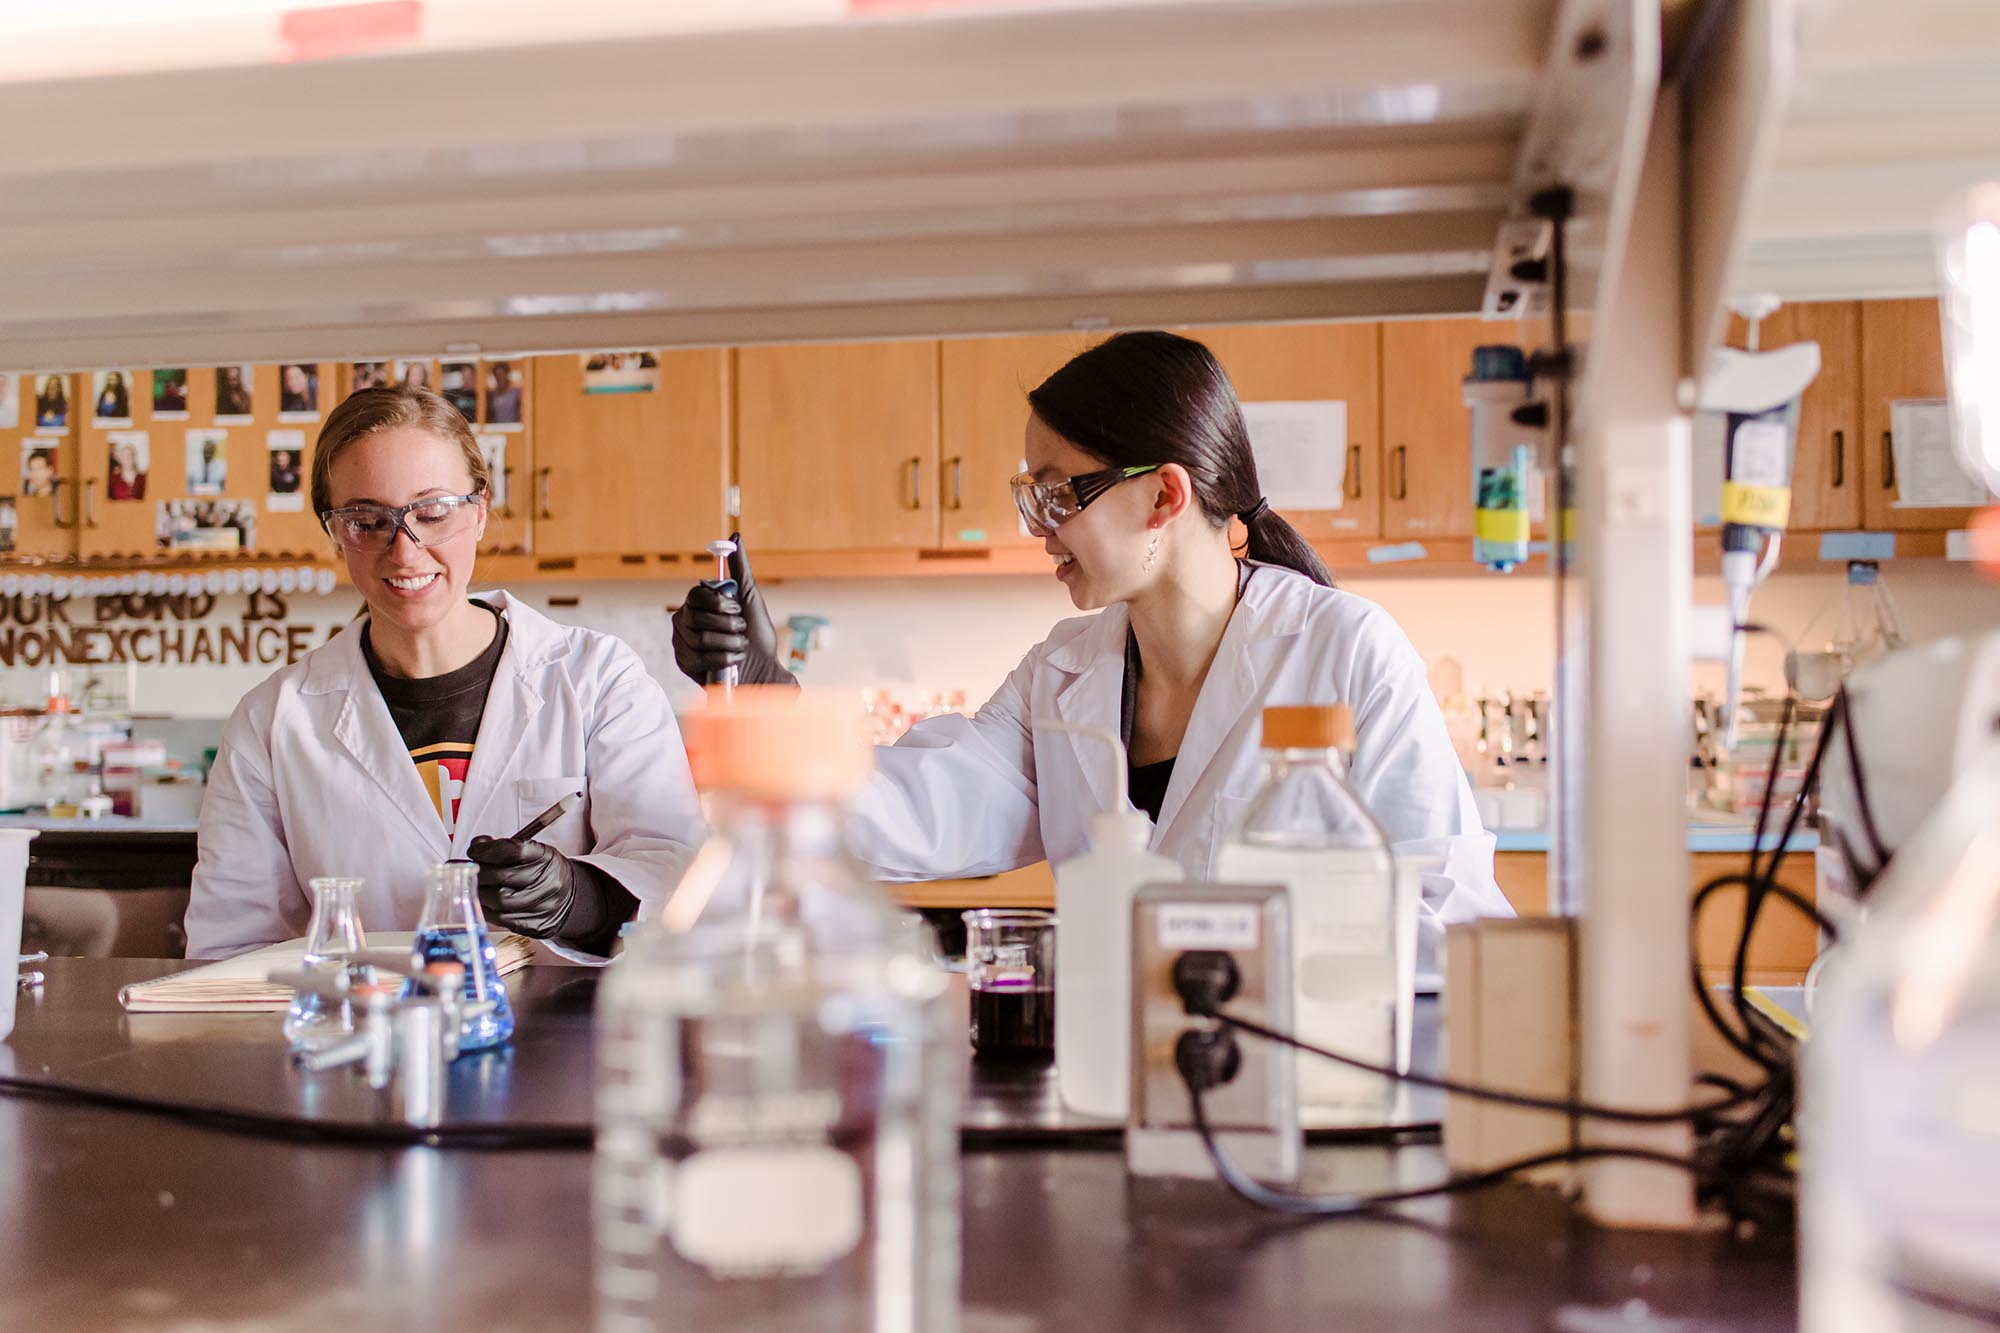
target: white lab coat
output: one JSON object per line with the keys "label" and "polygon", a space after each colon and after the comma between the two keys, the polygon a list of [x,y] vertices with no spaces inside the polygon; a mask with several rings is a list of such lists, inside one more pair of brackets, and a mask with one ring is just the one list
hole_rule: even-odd
{"label": "white lab coat", "polygon": [[[1360,797],[1385,828],[1398,855],[1438,858],[1438,868],[1423,875],[1419,973],[1431,978],[1444,923],[1514,913],[1492,878],[1493,837],[1482,828],[1419,656],[1389,614],[1378,605],[1277,566],[1253,565],[1189,720],[1150,845],[1195,878],[1211,877],[1219,849],[1261,782],[1261,712],[1266,704],[1346,702],[1357,723],[1351,778]],[[1034,729],[1031,720],[1042,715],[1119,731],[1128,624],[1124,603],[1064,622],[1027,656],[974,717],[950,715],[918,723],[898,745],[877,750],[878,774],[858,804],[853,844],[879,877],[894,881],[990,875],[1048,859],[1056,864],[1087,851],[1090,818],[1113,800],[1116,760],[1109,746],[1065,732]]]}
{"label": "white lab coat", "polygon": [[[414,930],[432,865],[464,854],[476,835],[509,836],[567,792],[583,791],[583,803],[538,835],[538,840],[608,872],[640,900],[642,915],[669,894],[702,836],[701,817],[677,724],[662,691],[630,648],[613,636],[560,625],[501,593],[481,597],[508,617],[509,634],[485,707],[454,830],[448,834],[366,664],[359,622],[249,692],[228,720],[199,817],[199,854],[186,923],[189,956],[213,958],[304,935],[311,911],[305,887],[314,876],[358,876],[365,881],[358,898],[363,930]],[[572,961],[601,961],[566,947],[549,946]]]}

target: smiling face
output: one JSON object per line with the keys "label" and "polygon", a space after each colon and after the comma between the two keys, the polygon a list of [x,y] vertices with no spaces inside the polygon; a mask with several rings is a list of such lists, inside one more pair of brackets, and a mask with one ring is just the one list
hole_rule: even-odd
{"label": "smiling face", "polygon": [[[1158,474],[1145,474],[1115,485],[1043,538],[1045,548],[1057,562],[1057,574],[1078,610],[1092,610],[1134,598],[1160,576],[1159,568],[1146,569],[1146,554],[1168,516],[1161,511],[1162,484]],[[1041,481],[1056,481],[1103,470],[1107,464],[1071,444],[1031,413],[1025,433],[1025,456],[1029,472]]]}
{"label": "smiling face", "polygon": [[[477,521],[453,537],[434,546],[418,546],[400,531],[389,548],[380,552],[341,547],[352,580],[376,618],[414,635],[438,625],[466,600],[477,548],[486,526],[486,507],[480,503]],[[429,496],[467,494],[476,487],[459,444],[417,426],[391,426],[360,439],[340,451],[327,474],[330,508],[366,503],[396,508]]]}

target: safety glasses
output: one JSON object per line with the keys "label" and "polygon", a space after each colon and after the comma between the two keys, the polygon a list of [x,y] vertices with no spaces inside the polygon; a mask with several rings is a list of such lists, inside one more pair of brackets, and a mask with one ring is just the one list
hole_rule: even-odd
{"label": "safety glasses", "polygon": [[356,504],[327,511],[321,518],[325,530],[340,546],[378,553],[391,548],[399,531],[420,547],[436,546],[463,534],[477,525],[483,493],[431,496],[397,508],[373,504]]}
{"label": "safety glasses", "polygon": [[1050,481],[1038,481],[1033,474],[1024,472],[1013,477],[1010,484],[1016,505],[1029,532],[1036,537],[1046,537],[1110,489],[1125,480],[1158,470],[1160,464],[1109,469]]}

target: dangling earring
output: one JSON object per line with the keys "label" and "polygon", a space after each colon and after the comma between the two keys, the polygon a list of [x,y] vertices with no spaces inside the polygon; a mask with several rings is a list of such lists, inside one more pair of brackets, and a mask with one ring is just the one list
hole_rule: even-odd
{"label": "dangling earring", "polygon": [[1156,564],[1159,552],[1160,538],[1159,530],[1155,529],[1152,533],[1142,564],[1142,571],[1151,572]]}

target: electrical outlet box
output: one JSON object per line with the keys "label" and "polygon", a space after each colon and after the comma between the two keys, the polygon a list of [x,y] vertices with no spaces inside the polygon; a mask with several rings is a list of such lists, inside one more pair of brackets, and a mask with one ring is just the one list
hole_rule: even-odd
{"label": "electrical outlet box", "polygon": [[[1188,1090],[1176,1061],[1177,1044],[1185,1033],[1217,1030],[1216,1021],[1189,1012],[1175,981],[1175,963],[1188,953],[1225,955],[1234,963],[1235,990],[1219,1008],[1284,1033],[1293,1030],[1290,906],[1284,887],[1180,882],[1149,886],[1137,893],[1133,911],[1131,1117],[1125,1138],[1128,1168],[1134,1175],[1214,1179],[1215,1171],[1194,1124]],[[1231,1164],[1264,1183],[1285,1184],[1297,1181],[1302,1147],[1293,1048],[1237,1032],[1233,1037],[1241,1061],[1231,1079],[1203,1093],[1203,1107],[1218,1148]]]}

